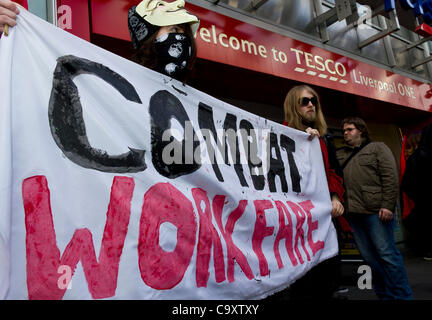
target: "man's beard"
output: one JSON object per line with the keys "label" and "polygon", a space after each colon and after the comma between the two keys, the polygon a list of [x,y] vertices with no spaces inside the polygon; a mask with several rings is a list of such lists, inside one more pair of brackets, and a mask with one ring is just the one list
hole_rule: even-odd
{"label": "man's beard", "polygon": [[316,118],[316,113],[312,113],[308,114],[304,115],[306,116],[302,116],[302,122],[305,126],[313,128],[315,124]]}

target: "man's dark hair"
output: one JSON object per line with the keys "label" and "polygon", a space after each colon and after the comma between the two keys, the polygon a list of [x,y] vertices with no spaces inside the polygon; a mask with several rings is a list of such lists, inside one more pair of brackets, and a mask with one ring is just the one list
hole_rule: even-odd
{"label": "man's dark hair", "polygon": [[370,140],[368,127],[367,126],[364,120],[358,117],[350,117],[343,119],[341,125],[342,129],[345,124],[353,124],[358,130],[362,132],[362,137],[368,139],[366,140]]}

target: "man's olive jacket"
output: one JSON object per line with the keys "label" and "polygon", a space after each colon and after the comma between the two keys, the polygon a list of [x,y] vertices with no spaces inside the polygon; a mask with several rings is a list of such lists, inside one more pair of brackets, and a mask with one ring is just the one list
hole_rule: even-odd
{"label": "man's olive jacket", "polygon": [[[394,212],[399,190],[398,177],[395,160],[391,151],[383,142],[371,142],[365,146],[355,155],[351,159],[345,167],[343,171],[346,192],[345,199],[345,212],[371,214],[377,213],[382,207]],[[337,151],[338,162],[342,165],[354,150],[354,147],[346,146]]]}

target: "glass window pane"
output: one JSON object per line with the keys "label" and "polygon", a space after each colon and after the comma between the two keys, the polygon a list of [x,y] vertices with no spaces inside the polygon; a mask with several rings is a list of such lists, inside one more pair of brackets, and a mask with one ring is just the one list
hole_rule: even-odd
{"label": "glass window pane", "polygon": [[45,20],[47,20],[47,0],[30,0],[32,1],[28,1],[28,5],[29,11],[36,15]]}

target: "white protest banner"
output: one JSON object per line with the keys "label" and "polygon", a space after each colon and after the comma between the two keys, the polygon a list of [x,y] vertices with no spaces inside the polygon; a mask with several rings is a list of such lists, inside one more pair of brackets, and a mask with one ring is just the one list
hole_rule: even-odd
{"label": "white protest banner", "polygon": [[308,135],[253,115],[88,43],[45,22],[22,9],[16,26],[0,42],[0,211],[0,299],[260,299],[287,287],[317,264],[337,253],[336,234],[330,218],[331,204],[318,140],[308,141]]}

